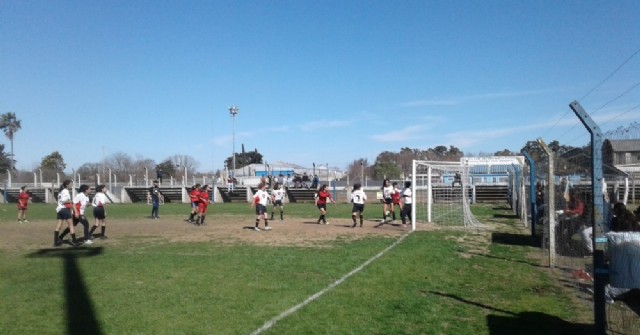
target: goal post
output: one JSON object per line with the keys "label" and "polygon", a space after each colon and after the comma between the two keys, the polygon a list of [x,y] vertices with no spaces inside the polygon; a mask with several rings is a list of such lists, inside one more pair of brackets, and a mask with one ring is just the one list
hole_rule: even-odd
{"label": "goal post", "polygon": [[413,160],[411,180],[412,184],[412,227],[415,231],[417,223],[431,223],[441,226],[480,227],[483,225],[472,215],[470,207],[472,189],[469,184],[469,168],[461,162],[448,162]]}

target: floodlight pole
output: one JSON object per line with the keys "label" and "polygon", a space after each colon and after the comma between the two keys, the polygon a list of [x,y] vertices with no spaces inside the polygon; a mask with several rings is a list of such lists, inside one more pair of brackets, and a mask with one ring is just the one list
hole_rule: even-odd
{"label": "floodlight pole", "polygon": [[232,150],[232,160],[233,176],[235,173],[236,167],[235,146],[235,118],[238,113],[239,113],[239,109],[235,106],[231,106],[228,110],[232,118]]}

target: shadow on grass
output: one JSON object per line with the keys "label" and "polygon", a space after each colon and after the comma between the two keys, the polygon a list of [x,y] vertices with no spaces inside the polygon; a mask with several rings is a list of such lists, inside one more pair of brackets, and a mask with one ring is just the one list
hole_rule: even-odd
{"label": "shadow on grass", "polygon": [[477,307],[492,313],[499,313],[504,315],[491,314],[486,317],[489,334],[494,335],[537,335],[541,334],[550,335],[580,335],[591,334],[592,330],[592,325],[588,324],[574,323],[568,322],[558,317],[540,312],[524,312],[516,313],[471,301],[462,298],[451,294],[433,291],[423,291],[423,293],[427,293],[451,299],[469,305]]}
{"label": "shadow on grass", "polygon": [[517,234],[494,232],[492,235],[492,243],[503,244],[507,245],[520,246],[541,247],[541,237],[536,236]]}
{"label": "shadow on grass", "polygon": [[77,263],[78,258],[98,256],[103,252],[103,247],[93,247],[89,248],[61,248],[41,249],[28,255],[29,258],[60,258],[63,260],[64,282],[66,320],[67,322],[67,334],[73,335],[90,334],[100,335],[103,334],[92,304],[87,288],[84,283],[83,278]]}
{"label": "shadow on grass", "polygon": [[519,219],[518,215],[514,214],[494,214],[493,217],[497,219]]}

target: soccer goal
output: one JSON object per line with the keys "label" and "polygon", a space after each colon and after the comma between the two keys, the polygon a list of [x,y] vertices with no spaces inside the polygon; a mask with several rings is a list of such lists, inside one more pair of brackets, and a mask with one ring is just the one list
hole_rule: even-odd
{"label": "soccer goal", "polygon": [[469,186],[469,169],[462,162],[446,162],[414,160],[412,168],[412,186],[413,190],[412,223],[414,230],[416,223],[431,223],[441,226],[454,226],[479,228],[483,225],[471,214],[470,203],[470,194],[472,190]]}

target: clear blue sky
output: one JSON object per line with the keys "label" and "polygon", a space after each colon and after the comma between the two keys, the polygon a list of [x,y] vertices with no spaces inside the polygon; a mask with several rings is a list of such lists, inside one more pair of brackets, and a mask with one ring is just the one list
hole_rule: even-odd
{"label": "clear blue sky", "polygon": [[[530,139],[556,140],[569,145],[585,145],[589,136],[567,105],[577,99],[605,131],[640,120],[640,39],[640,1],[297,1],[159,1],[39,1],[7,0],[0,2],[0,113],[15,112],[23,127],[15,136],[15,152],[19,169],[34,169],[45,155],[58,150],[70,168],[101,161],[104,155],[120,152],[161,161],[176,154],[190,155],[200,163],[199,171],[217,170],[232,153],[232,121],[227,108],[235,104],[241,109],[236,119],[236,150],[257,148],[267,161],[284,161],[311,167],[312,162],[344,168],[355,159],[366,158],[373,162],[380,151],[398,151],[403,147],[423,149],[452,144],[468,154],[491,153],[504,149],[518,151]],[[0,141],[9,151],[9,141],[3,136]]]}

